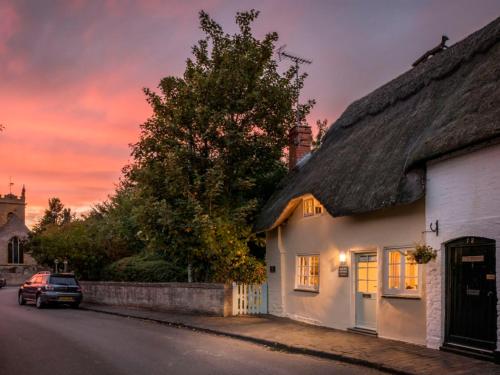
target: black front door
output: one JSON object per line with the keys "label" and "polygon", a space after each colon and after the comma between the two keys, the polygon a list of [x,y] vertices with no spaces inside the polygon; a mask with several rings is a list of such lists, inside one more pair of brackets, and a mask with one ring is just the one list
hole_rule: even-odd
{"label": "black front door", "polygon": [[496,306],[497,302],[495,260],[495,241],[477,237],[466,237],[446,244],[446,343],[455,344],[489,351],[496,349],[497,333],[497,315]]}

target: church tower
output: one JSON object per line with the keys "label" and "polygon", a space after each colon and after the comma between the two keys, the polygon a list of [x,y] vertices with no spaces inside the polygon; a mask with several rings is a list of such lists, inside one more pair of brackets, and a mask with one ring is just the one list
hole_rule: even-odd
{"label": "church tower", "polygon": [[10,193],[3,196],[0,195],[0,228],[4,225],[11,219],[13,215],[25,225],[26,190],[23,184],[23,186],[20,197]]}

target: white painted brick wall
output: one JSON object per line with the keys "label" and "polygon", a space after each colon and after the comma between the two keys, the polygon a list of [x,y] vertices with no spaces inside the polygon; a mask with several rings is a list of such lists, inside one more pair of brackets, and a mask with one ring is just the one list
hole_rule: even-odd
{"label": "white painted brick wall", "polygon": [[[500,298],[500,146],[494,146],[472,153],[428,165],[427,172],[426,199],[426,225],[439,219],[439,237],[432,233],[426,233],[426,243],[439,250],[438,259],[434,262],[430,262],[426,267],[427,291],[427,346],[437,349],[442,343],[444,336],[444,292],[443,288],[444,278],[444,243],[450,240],[465,236],[479,236],[496,240],[497,252],[496,251],[497,293]],[[500,315],[497,327],[500,327]],[[500,304],[496,307],[500,312]]]}
{"label": "white painted brick wall", "polygon": [[[281,256],[278,241],[279,238],[278,233],[278,229],[275,229],[266,233],[266,260],[267,272],[268,294],[268,313],[273,315],[280,316],[284,316],[284,308],[282,302],[282,296],[281,279],[282,273]],[[277,270],[273,273],[269,272],[270,266],[274,266]]]}

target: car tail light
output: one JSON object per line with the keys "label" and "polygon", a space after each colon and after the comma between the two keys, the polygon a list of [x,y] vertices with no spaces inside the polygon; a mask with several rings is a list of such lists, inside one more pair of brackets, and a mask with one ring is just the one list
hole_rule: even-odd
{"label": "car tail light", "polygon": [[55,290],[54,286],[49,284],[48,284],[44,286],[44,289],[50,291],[51,291]]}
{"label": "car tail light", "polygon": [[79,285],[76,289],[77,292],[81,292],[82,290],[80,286]]}

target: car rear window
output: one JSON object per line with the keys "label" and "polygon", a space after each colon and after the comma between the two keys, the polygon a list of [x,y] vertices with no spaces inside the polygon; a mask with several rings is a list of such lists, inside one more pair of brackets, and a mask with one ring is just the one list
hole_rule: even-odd
{"label": "car rear window", "polygon": [[77,285],[77,283],[74,277],[65,277],[55,276],[51,276],[50,279],[49,283],[51,284],[64,285]]}

